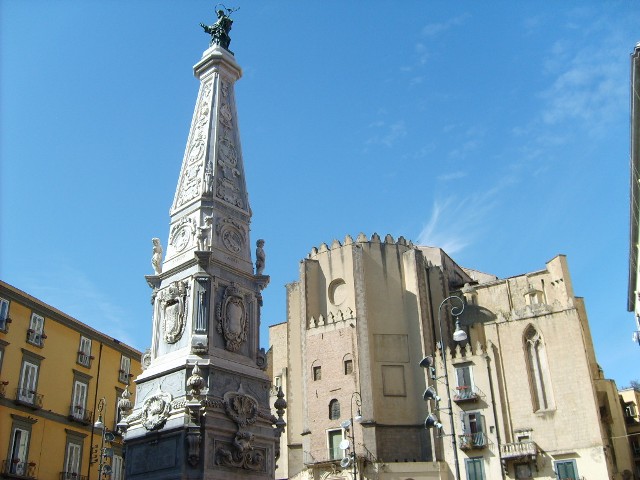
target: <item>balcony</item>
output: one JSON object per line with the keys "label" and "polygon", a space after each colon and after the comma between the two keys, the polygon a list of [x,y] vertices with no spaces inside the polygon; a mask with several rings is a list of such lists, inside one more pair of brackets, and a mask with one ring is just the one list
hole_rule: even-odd
{"label": "balcony", "polygon": [[35,475],[36,462],[25,462],[18,459],[9,459],[2,462],[2,476],[5,478],[28,479],[32,480],[36,478]]}
{"label": "balcony", "polygon": [[332,463],[337,465],[344,456],[349,454],[343,450],[338,448],[329,449],[325,449],[313,451],[305,451],[303,454],[303,460],[305,465],[323,464]]}
{"label": "balcony", "polygon": [[484,432],[476,432],[478,433],[464,434],[458,436],[459,440],[459,448],[462,450],[470,450],[483,449],[487,447],[488,443],[486,435]]}
{"label": "balcony", "polygon": [[64,472],[60,472],[59,479],[60,480],[87,480],[87,476],[79,474],[80,473]]}
{"label": "balcony", "polygon": [[39,347],[44,347],[44,341],[47,337],[43,332],[39,332],[32,329],[28,329],[27,334],[26,341],[29,343]]}
{"label": "balcony", "polygon": [[500,456],[503,461],[509,460],[530,459],[534,460],[538,453],[537,445],[532,441],[524,441],[522,442],[518,442],[502,444],[500,447]]}
{"label": "balcony", "polygon": [[91,364],[94,357],[84,352],[80,351],[79,351],[77,355],[77,363],[85,367],[90,368],[91,368]]}
{"label": "balcony", "polygon": [[93,412],[88,410],[79,404],[75,406],[70,406],[69,413],[69,420],[78,422],[87,425],[91,424]]}
{"label": "balcony", "polygon": [[483,393],[477,386],[473,385],[467,386],[461,386],[457,387],[452,399],[457,403],[470,402],[476,402],[479,398],[484,397]]}
{"label": "balcony", "polygon": [[15,403],[20,405],[24,405],[31,408],[35,410],[42,408],[43,395],[36,392],[34,390],[17,388],[16,390]]}

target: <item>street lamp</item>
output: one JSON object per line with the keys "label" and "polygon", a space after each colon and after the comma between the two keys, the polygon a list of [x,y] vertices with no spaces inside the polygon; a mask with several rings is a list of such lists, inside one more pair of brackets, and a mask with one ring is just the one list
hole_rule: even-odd
{"label": "street lamp", "polygon": [[[354,421],[360,423],[362,420],[361,409],[362,403],[362,399],[360,393],[356,391],[352,394],[350,402],[351,424],[351,439],[353,446],[353,476],[354,480],[358,479],[357,478],[357,460],[355,448],[355,428]],[[354,399],[357,408],[356,412],[356,416],[353,415],[353,411]]]}
{"label": "street lamp", "polygon": [[[458,317],[464,310],[464,302],[458,296],[452,295],[444,299],[441,303],[438,310],[438,318],[440,338],[440,346],[443,362],[444,375],[443,375],[448,404],[447,408],[450,419],[450,426],[456,476],[456,480],[460,480],[460,472],[453,415],[451,395],[449,388],[449,382],[447,365],[445,337],[443,336],[442,319],[442,308],[447,302],[455,299],[460,303],[460,307],[450,306],[450,313],[456,317],[455,324],[455,330],[453,334],[453,340],[457,342],[463,341],[467,339],[467,334],[460,326]],[[430,414],[425,421],[425,428],[435,427],[440,430],[442,425],[434,414]],[[421,367],[430,369],[432,373],[431,378],[435,380],[437,378],[434,373],[433,364],[433,358],[429,357],[425,357],[420,363]],[[424,399],[434,399],[437,403],[440,399],[437,395],[433,387],[428,387],[424,394]]]}
{"label": "street lamp", "polygon": [[101,445],[99,453],[99,458],[98,479],[101,480],[103,476],[110,476],[112,472],[112,468],[110,464],[106,463],[106,459],[113,458],[113,449],[110,447],[105,447],[105,443],[110,444],[115,440],[115,435],[107,429],[104,423],[102,414],[105,406],[106,401],[104,397],[100,399],[98,406],[98,411],[99,415],[98,420],[94,423],[93,428],[101,432]]}
{"label": "street lamp", "polygon": [[[345,456],[341,462],[342,468],[347,468],[352,462],[353,466],[353,479],[357,479],[357,458],[355,448],[355,423],[360,423],[362,420],[361,410],[362,402],[361,396],[359,392],[353,392],[350,401],[350,410],[351,416],[349,420],[346,420],[340,424],[345,430],[350,431],[350,442],[346,439],[341,442],[340,448],[344,450],[349,448],[349,443],[352,445],[351,458]],[[354,402],[357,408],[355,417],[353,408]]]}

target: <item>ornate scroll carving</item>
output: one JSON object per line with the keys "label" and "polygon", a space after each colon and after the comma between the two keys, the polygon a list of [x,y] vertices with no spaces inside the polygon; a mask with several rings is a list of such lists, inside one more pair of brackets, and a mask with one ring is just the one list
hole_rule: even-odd
{"label": "ornate scroll carving", "polygon": [[217,310],[218,324],[217,329],[218,333],[222,334],[226,343],[226,349],[233,352],[238,350],[247,337],[248,329],[248,325],[247,314],[244,300],[239,291],[235,286],[231,285],[226,288],[222,299],[218,306]]}
{"label": "ornate scroll carving", "polygon": [[178,194],[176,199],[175,208],[179,207],[202,194],[207,189],[207,185],[203,185],[203,170],[205,169],[204,162],[206,156],[207,144],[207,134],[211,108],[213,82],[209,81],[203,85],[201,94],[195,116],[190,139],[185,156],[185,159],[178,189]]}
{"label": "ornate scroll carving", "polygon": [[165,289],[159,292],[159,300],[160,312],[162,316],[162,321],[164,340],[168,343],[172,344],[177,342],[182,336],[185,326],[185,319],[187,311],[187,304],[186,300],[188,285],[187,281],[176,281],[171,284]]}
{"label": "ornate scroll carving", "polygon": [[218,117],[219,121],[219,126],[218,145],[216,162],[219,167],[221,174],[216,187],[216,196],[233,205],[241,208],[245,207],[243,198],[241,198],[241,192],[238,186],[238,179],[241,175],[241,171],[237,168],[238,162],[238,150],[236,145],[232,101],[232,97],[229,91],[229,82],[221,80],[220,84],[222,94]]}
{"label": "ornate scroll carving", "polygon": [[266,455],[266,450],[262,448],[254,449],[252,443],[254,439],[254,435],[249,432],[243,431],[238,431],[235,436],[232,445],[225,445],[218,448],[215,455],[215,464],[225,466],[239,468],[255,471],[265,471],[266,467],[265,463]]}
{"label": "ornate scroll carving", "polygon": [[223,402],[227,416],[228,416],[241,427],[245,427],[250,424],[252,424],[258,419],[258,402],[252,397],[245,394],[241,386],[237,392],[227,392],[224,396]]}

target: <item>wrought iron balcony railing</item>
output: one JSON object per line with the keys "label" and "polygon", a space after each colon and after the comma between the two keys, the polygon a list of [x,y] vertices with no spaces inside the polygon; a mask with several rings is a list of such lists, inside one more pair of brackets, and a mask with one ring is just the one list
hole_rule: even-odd
{"label": "wrought iron balcony railing", "polygon": [[334,463],[336,464],[345,457],[349,455],[349,453],[337,447],[332,449],[325,449],[313,451],[305,451],[303,454],[303,460],[306,465],[318,464],[325,463]]}
{"label": "wrought iron balcony railing", "polygon": [[476,432],[478,433],[465,434],[459,435],[459,439],[460,449],[463,450],[482,449],[487,447],[487,438],[485,432]]}
{"label": "wrought iron balcony railing", "polygon": [[22,404],[34,409],[42,409],[43,394],[39,394],[35,391],[30,389],[18,388],[16,391],[15,402],[18,404]]}
{"label": "wrought iron balcony railing", "polygon": [[44,341],[47,337],[43,332],[39,332],[32,329],[27,329],[27,335],[26,340],[27,342],[40,347],[44,347]]}
{"label": "wrought iron balcony railing", "polygon": [[87,476],[72,472],[60,472],[59,479],[60,480],[87,480]]}
{"label": "wrought iron balcony railing", "polygon": [[35,479],[35,471],[36,463],[23,461],[18,458],[4,460],[2,461],[2,475],[6,478],[29,479]]}
{"label": "wrought iron balcony railing", "polygon": [[79,351],[77,357],[77,363],[90,369],[92,361],[93,357],[86,353]]}
{"label": "wrought iron balcony railing", "polygon": [[500,455],[503,460],[529,458],[535,458],[538,453],[537,445],[532,441],[525,441],[521,442],[505,443],[500,446]]}
{"label": "wrought iron balcony railing", "polygon": [[470,385],[466,386],[462,386],[456,387],[452,400],[458,403],[467,402],[475,402],[480,398],[485,396],[483,392],[475,385]]}
{"label": "wrought iron balcony railing", "polygon": [[93,412],[88,410],[82,406],[78,405],[75,406],[71,405],[69,411],[69,420],[76,421],[88,425],[91,423],[92,417]]}

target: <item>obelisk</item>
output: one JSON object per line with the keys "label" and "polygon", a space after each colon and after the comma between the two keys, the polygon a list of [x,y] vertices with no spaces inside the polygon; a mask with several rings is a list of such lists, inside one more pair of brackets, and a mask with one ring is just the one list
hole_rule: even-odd
{"label": "obelisk", "polygon": [[233,86],[243,73],[230,49],[231,10],[218,10],[216,24],[202,26],[211,36],[211,44],[193,70],[200,86],[178,182],[171,209],[168,240],[165,253],[158,239],[154,239],[152,263],[155,273],[146,277],[152,289],[153,325],[151,349],[143,359],[145,370],[135,381],[135,406],[124,398],[120,403],[125,415],[120,427],[125,428],[126,476],[129,480],[147,479],[273,479],[279,434],[283,428],[282,413],[286,404],[281,397],[277,406],[279,418],[271,414],[269,402],[270,380],[265,373],[266,356],[259,342],[261,292],[269,282],[269,277],[262,274],[265,265],[264,242],[259,240],[257,266],[254,273],[249,232],[251,213],[248,198]]}

